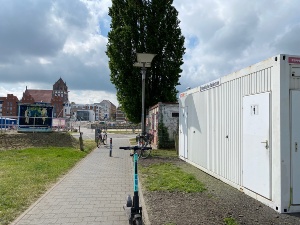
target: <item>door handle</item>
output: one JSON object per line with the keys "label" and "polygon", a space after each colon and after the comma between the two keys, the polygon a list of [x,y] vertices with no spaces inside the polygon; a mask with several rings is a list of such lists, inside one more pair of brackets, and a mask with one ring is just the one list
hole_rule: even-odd
{"label": "door handle", "polygon": [[295,151],[296,153],[298,149],[298,145],[296,141],[295,143]]}
{"label": "door handle", "polygon": [[267,139],[265,142],[260,142],[265,144],[265,148],[268,149],[269,148],[268,141]]}

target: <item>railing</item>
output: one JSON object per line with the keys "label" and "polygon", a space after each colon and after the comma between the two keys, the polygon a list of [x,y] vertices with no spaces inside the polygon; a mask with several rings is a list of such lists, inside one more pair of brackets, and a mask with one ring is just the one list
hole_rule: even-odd
{"label": "railing", "polygon": [[17,129],[17,125],[18,117],[12,116],[10,117],[0,116],[0,130],[1,134],[3,132],[9,132],[13,131]]}
{"label": "railing", "polygon": [[78,131],[79,127],[83,127],[92,129],[96,129],[98,128],[112,130],[134,132],[132,133],[141,132],[141,125],[133,125],[129,124],[123,125],[116,125],[98,124],[100,123],[94,124],[87,121],[73,121],[69,119],[63,118],[42,117],[8,116],[0,116],[0,133],[7,132],[39,132],[37,131],[45,132],[56,131],[60,132],[73,131]]}
{"label": "railing", "polygon": [[101,128],[117,130],[131,130],[140,131],[141,127],[138,125],[134,126],[136,125],[116,125],[110,126],[112,125],[98,124],[90,124],[90,128],[93,129]]}
{"label": "railing", "polygon": [[4,116],[0,117],[0,131],[1,133],[6,132],[42,132],[61,131],[66,131],[70,129],[68,121],[64,118],[41,117],[29,117],[7,116]]}

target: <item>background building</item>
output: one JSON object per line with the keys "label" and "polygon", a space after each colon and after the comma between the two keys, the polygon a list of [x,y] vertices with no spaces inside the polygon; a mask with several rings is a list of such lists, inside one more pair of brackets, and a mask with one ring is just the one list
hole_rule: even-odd
{"label": "background building", "polygon": [[22,105],[23,104],[42,104],[49,105],[53,106],[53,117],[61,118],[67,116],[68,114],[64,113],[70,111],[65,108],[66,103],[68,107],[68,88],[65,82],[60,78],[53,86],[53,90],[43,90],[31,89],[27,89],[27,85],[24,93],[23,91],[23,96],[21,100]]}
{"label": "background building", "polygon": [[56,97],[54,96],[61,97],[63,102],[65,103],[69,102],[68,95],[68,88],[66,84],[67,83],[63,81],[61,77],[53,86],[52,97],[52,98]]}
{"label": "background building", "polygon": [[[114,121],[116,118],[116,106],[108,100],[104,100],[100,103],[88,104],[80,104],[70,103],[68,95],[68,87],[64,81],[60,77],[53,85],[52,90],[28,89],[27,85],[20,102],[17,97],[11,94],[8,94],[7,97],[0,97],[0,116],[18,116],[18,103],[31,105],[35,104],[49,106],[53,106],[53,118],[59,118],[76,119],[77,111],[88,111],[88,117],[84,114],[83,118],[90,118],[85,121],[101,121],[105,120]],[[124,117],[120,110],[118,113],[119,119],[123,120]],[[93,110],[93,113],[89,112]]]}
{"label": "background building", "polygon": [[0,118],[2,115],[2,108],[3,102],[5,99],[5,97],[0,97]]}
{"label": "background building", "polygon": [[122,111],[120,107],[117,107],[116,112],[116,122],[117,122],[121,123],[126,121],[126,117],[124,112]]}
{"label": "background building", "polygon": [[91,121],[98,121],[100,120],[101,110],[102,112],[102,107],[98,104],[97,103],[93,104],[74,104],[74,103],[70,105],[71,109],[70,111],[71,113],[71,117],[73,114],[73,116],[77,114],[78,111],[88,111],[92,110],[94,113],[94,119]]}
{"label": "background building", "polygon": [[148,116],[146,120],[146,125],[149,131],[153,136],[153,144],[158,146],[160,148],[164,147],[168,148],[170,147],[174,147],[175,143],[175,135],[177,134],[179,121],[179,103],[165,103],[159,102],[159,103],[151,107],[149,110]]}
{"label": "background building", "polygon": [[103,101],[99,103],[102,107],[102,110],[100,118],[102,120],[106,119],[109,120],[115,120],[116,118],[116,106],[108,100],[103,100]]}
{"label": "background building", "polygon": [[10,117],[17,116],[18,114],[18,103],[19,101],[17,97],[12,94],[7,94],[7,97],[0,97],[0,116],[12,116]]}
{"label": "background building", "polygon": [[95,112],[92,110],[78,110],[76,113],[76,117],[77,121],[85,121],[94,122],[95,120]]}
{"label": "background building", "polygon": [[108,100],[103,100],[103,101],[99,103],[89,104],[71,104],[71,109],[70,111],[71,115],[75,115],[78,111],[90,110],[94,111],[95,118],[93,119],[96,121],[111,120],[115,120],[116,116],[116,106]]}

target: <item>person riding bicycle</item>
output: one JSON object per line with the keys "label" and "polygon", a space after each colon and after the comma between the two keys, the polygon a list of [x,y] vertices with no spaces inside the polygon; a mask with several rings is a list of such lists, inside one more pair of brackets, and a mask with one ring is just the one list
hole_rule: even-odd
{"label": "person riding bicycle", "polygon": [[99,147],[102,141],[102,130],[100,129],[97,134],[97,147]]}
{"label": "person riding bicycle", "polygon": [[106,145],[107,143],[107,134],[106,130],[103,129],[101,133],[101,139],[103,144]]}
{"label": "person riding bicycle", "polygon": [[98,132],[97,137],[97,146],[98,148],[101,144],[101,143],[105,145],[108,143],[106,143],[107,141],[107,134],[105,130],[103,129],[102,131],[102,129]]}

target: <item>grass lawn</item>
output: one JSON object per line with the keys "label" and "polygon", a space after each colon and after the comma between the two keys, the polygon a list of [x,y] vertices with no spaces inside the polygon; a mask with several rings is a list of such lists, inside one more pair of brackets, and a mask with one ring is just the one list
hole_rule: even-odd
{"label": "grass lawn", "polygon": [[151,152],[151,156],[154,157],[170,158],[178,158],[178,157],[177,153],[175,149],[153,149]]}
{"label": "grass lawn", "polygon": [[[194,192],[202,192],[206,190],[203,183],[197,180],[194,175],[185,172],[180,168],[170,163],[156,163],[146,167],[140,167],[139,170],[142,178],[142,182],[146,189],[150,191],[169,191],[171,192],[176,191],[180,191],[189,193]],[[178,157],[177,153],[175,149],[153,149],[149,158],[150,161],[152,156],[154,159],[155,157],[162,158],[176,158]],[[135,138],[129,140],[131,145],[136,145]]]}
{"label": "grass lawn", "polygon": [[[203,183],[197,180],[195,176],[191,174],[185,172],[179,167],[173,164],[168,162],[162,163],[155,163],[151,165],[147,166],[141,166],[139,169],[142,178],[142,182],[146,189],[150,191],[168,191],[170,192],[177,191],[189,193],[194,192],[202,192],[206,190]],[[178,157],[177,153],[175,149],[153,149],[150,156],[149,160],[156,158],[166,158],[164,159],[176,158]]]}
{"label": "grass lawn", "polygon": [[44,148],[31,148],[20,150],[14,150],[0,151],[0,225],[6,225],[13,221],[15,218],[25,210],[52,185],[64,174],[66,174],[77,162],[88,154],[95,146],[94,141],[84,141],[84,151],[80,151],[79,149],[63,147],[63,148],[56,147]]}
{"label": "grass lawn", "polygon": [[[149,157],[161,157],[165,158],[170,157],[176,157],[174,158],[178,157],[177,153],[175,149],[152,149],[151,152],[151,156]],[[130,145],[137,145],[136,138],[131,138],[130,140],[129,138]]]}
{"label": "grass lawn", "polygon": [[168,191],[170,192],[177,191],[189,193],[198,192],[203,192],[205,189],[204,184],[197,180],[194,175],[185,172],[180,168],[170,163],[161,163],[157,164],[153,164],[147,167],[142,167],[139,171],[141,172],[143,180],[144,180],[143,184],[147,190],[152,191]]}

